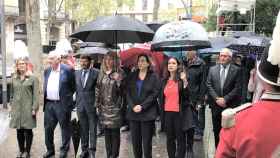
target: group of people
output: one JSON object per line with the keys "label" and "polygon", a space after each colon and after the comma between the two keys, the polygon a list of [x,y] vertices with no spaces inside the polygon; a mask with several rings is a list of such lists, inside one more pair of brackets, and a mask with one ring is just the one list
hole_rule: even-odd
{"label": "group of people", "polygon": [[[60,157],[63,158],[67,156],[71,134],[71,112],[75,109],[80,123],[81,137],[81,158],[95,157],[97,137],[97,124],[99,120],[105,134],[105,145],[108,158],[115,158],[119,157],[120,139],[120,130],[124,120],[128,120],[130,129],[133,148],[134,158],[152,158],[152,140],[155,130],[155,121],[160,114],[162,129],[166,134],[167,138],[166,146],[169,158],[184,158],[187,152],[188,157],[193,157],[194,134],[203,134],[203,129],[198,119],[198,106],[204,103],[207,86],[211,97],[221,97],[213,104],[215,112],[213,116],[214,122],[214,131],[219,132],[220,128],[215,124],[218,119],[218,113],[228,105],[230,101],[235,100],[234,97],[238,91],[238,70],[234,65],[230,65],[231,51],[225,48],[221,53],[219,59],[220,63],[218,67],[210,71],[206,85],[205,83],[207,75],[205,63],[197,56],[195,50],[187,53],[188,60],[186,64],[171,56],[166,62],[165,71],[162,79],[152,70],[150,58],[145,54],[139,55],[137,59],[137,70],[126,74],[122,69],[119,58],[116,52],[108,52],[104,57],[99,70],[92,67],[91,57],[87,55],[81,55],[79,60],[81,69],[76,71],[71,67],[61,62],[61,56],[58,50],[51,51],[48,56],[49,67],[44,72],[44,82],[43,86],[44,98],[43,108],[44,114],[45,143],[47,151],[42,157],[47,158],[55,155],[54,130],[59,122],[61,130],[61,138]],[[33,137],[32,129],[36,127],[36,117],[39,106],[39,90],[38,79],[33,75],[27,73],[27,59],[21,58],[16,61],[16,71],[13,77],[11,111],[12,116],[11,127],[16,128],[19,147],[18,157],[30,157],[30,151]],[[228,82],[224,92],[220,92],[220,84],[217,84],[216,73],[222,64],[228,66],[227,73],[234,77],[227,78]],[[75,100],[72,98],[75,92]],[[125,115],[122,114],[125,108]],[[225,96],[230,93],[229,97]]]}
{"label": "group of people", "polygon": [[[225,47],[219,54],[218,63],[207,71],[204,62],[197,56],[195,51],[187,52],[187,63],[179,61],[176,57],[168,57],[162,79],[152,70],[150,58],[145,54],[139,55],[137,59],[137,69],[129,73],[125,73],[121,67],[120,61],[117,52],[111,51],[105,54],[99,71],[91,66],[91,57],[87,55],[80,55],[80,70],[76,70],[61,62],[61,56],[58,50],[51,51],[48,56],[49,67],[44,72],[44,82],[43,86],[44,100],[43,106],[44,116],[45,142],[47,151],[42,157],[49,158],[55,156],[54,131],[59,122],[61,130],[61,137],[60,158],[66,158],[69,147],[71,135],[71,113],[75,108],[80,122],[81,138],[81,151],[80,158],[95,158],[97,138],[97,119],[104,129],[107,158],[118,158],[120,146],[120,129],[125,119],[129,122],[134,158],[152,158],[152,140],[155,130],[155,121],[160,115],[163,130],[166,134],[166,147],[169,158],[193,158],[193,143],[195,134],[203,134],[203,127],[199,115],[199,110],[206,98],[211,107],[214,136],[217,149],[216,157],[252,157],[256,153],[260,153],[261,157],[267,157],[272,154],[279,156],[280,147],[276,148],[279,135],[268,130],[258,130],[257,123],[265,122],[260,117],[267,118],[271,111],[276,111],[279,104],[279,66],[271,65],[267,60],[267,56],[261,61],[258,71],[258,75],[264,82],[264,90],[263,101],[257,102],[255,106],[247,112],[241,112],[236,118],[236,127],[222,129],[222,112],[227,108],[234,108],[240,105],[241,86],[240,81],[240,68],[232,63],[233,53]],[[39,107],[39,79],[27,72],[27,58],[18,58],[16,62],[16,70],[12,78],[11,111],[11,128],[16,128],[19,151],[17,158],[30,157],[33,134],[32,129],[36,127],[36,117]],[[269,139],[261,138],[262,144],[258,143],[257,138],[258,132],[262,132]],[[249,112],[256,118],[255,123],[249,124]],[[278,119],[269,119],[269,123],[273,123]],[[247,132],[247,137],[242,137],[243,132]],[[258,147],[272,142],[274,143],[263,147]],[[280,128],[274,123],[277,132]],[[262,108],[261,104],[265,104],[266,109]],[[265,148],[270,149],[262,152]],[[122,114],[125,108],[125,115]],[[246,126],[253,126],[247,129]]]}

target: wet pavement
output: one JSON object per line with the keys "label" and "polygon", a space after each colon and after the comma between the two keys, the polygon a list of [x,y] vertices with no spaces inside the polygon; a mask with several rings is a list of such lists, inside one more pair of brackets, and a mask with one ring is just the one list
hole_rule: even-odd
{"label": "wet pavement", "polygon": [[[214,151],[213,146],[214,148],[213,141],[213,134],[210,129],[211,129],[211,120],[206,119],[206,125],[204,137],[204,141],[196,141],[194,145],[194,158],[210,158],[214,157],[213,155]],[[34,131],[34,139],[31,154],[31,158],[41,158],[46,151],[44,141],[43,115],[43,112],[40,110],[38,117],[38,127]],[[16,154],[18,150],[17,145],[16,137],[16,133],[15,129],[8,129],[8,135],[4,142],[0,146],[0,158],[12,158],[16,157]],[[164,133],[160,133],[156,132],[158,133],[153,137],[153,158],[168,158],[166,150],[166,138]],[[122,132],[121,137],[120,158],[134,158],[132,151],[132,146],[130,142],[130,136],[129,132]],[[96,158],[106,158],[106,153],[105,148],[104,137],[98,137]],[[59,156],[60,136],[59,125],[57,127],[55,133],[56,154],[55,158]],[[4,110],[0,108],[0,129],[3,122],[3,115],[5,114]],[[68,158],[74,158],[74,152],[72,144],[68,154]],[[209,114],[209,108],[206,112],[206,118],[211,118]],[[1,130],[0,135],[1,137]]]}

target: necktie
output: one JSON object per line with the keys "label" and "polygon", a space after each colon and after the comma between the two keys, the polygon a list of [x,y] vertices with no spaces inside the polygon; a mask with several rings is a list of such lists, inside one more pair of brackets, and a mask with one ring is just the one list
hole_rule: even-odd
{"label": "necktie", "polygon": [[82,86],[85,87],[85,83],[86,79],[87,70],[83,70],[81,79],[82,81]]}
{"label": "necktie", "polygon": [[220,75],[221,85],[221,89],[223,92],[223,87],[225,82],[226,76],[226,67],[222,66],[221,77]]}

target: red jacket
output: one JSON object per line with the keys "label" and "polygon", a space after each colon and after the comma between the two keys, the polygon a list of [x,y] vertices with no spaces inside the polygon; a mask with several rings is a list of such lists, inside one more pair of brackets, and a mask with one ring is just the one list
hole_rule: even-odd
{"label": "red jacket", "polygon": [[271,155],[280,154],[280,100],[261,100],[253,105],[252,107],[238,113],[235,117],[235,126],[227,129],[223,128],[220,133],[220,141],[216,153],[216,158],[275,158]]}

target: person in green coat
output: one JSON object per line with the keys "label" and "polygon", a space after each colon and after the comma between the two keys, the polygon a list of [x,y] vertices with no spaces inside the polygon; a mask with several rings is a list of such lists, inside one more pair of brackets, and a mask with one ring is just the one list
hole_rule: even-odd
{"label": "person in green coat", "polygon": [[10,128],[15,128],[17,131],[17,136],[19,151],[17,158],[30,158],[30,151],[32,143],[33,137],[33,133],[32,129],[36,127],[36,116],[39,106],[39,100],[38,102],[39,94],[39,82],[38,78],[37,78],[27,71],[28,59],[21,58],[16,60],[16,64],[15,71],[12,78],[11,95],[10,113],[11,115]]}

